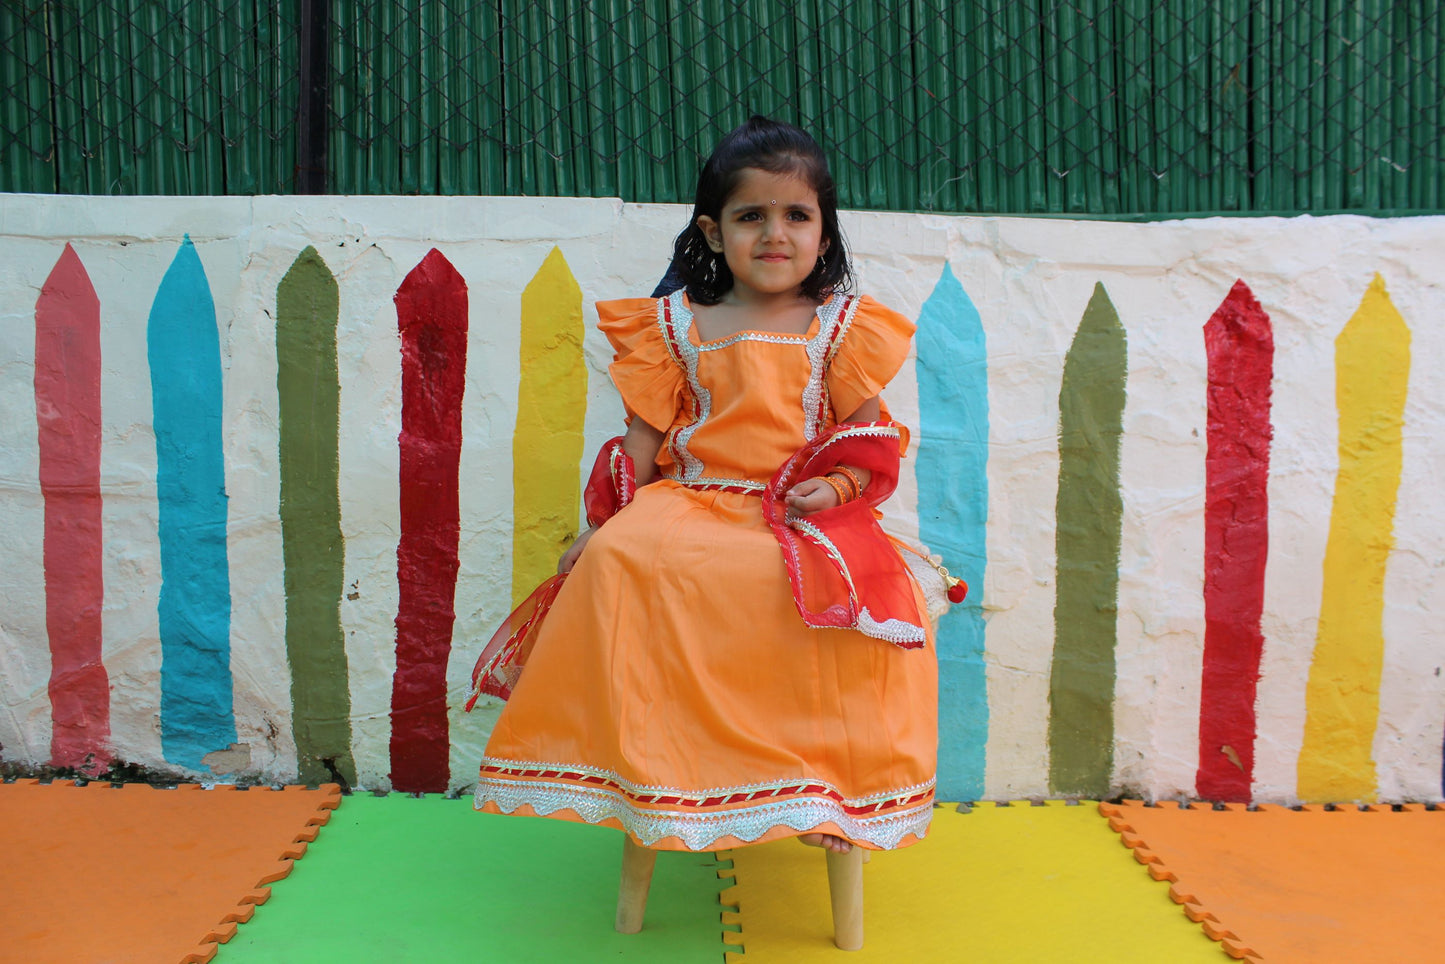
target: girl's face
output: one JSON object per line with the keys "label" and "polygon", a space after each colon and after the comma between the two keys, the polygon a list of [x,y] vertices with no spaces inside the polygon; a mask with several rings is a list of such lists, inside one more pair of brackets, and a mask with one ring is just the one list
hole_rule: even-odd
{"label": "girl's face", "polygon": [[734,278],[734,293],[742,297],[793,295],[815,267],[828,244],[823,238],[820,206],[814,189],[804,180],[790,174],[777,174],[753,168],[744,169],[734,191],[725,202],[717,220],[702,214],[697,222],[713,251],[722,254]]}

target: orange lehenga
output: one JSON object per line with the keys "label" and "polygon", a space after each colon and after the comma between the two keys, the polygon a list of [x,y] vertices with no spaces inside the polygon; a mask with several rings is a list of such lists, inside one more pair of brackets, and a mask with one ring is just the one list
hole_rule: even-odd
{"label": "orange lehenga", "polygon": [[933,807],[936,751],[936,660],[927,620],[910,650],[852,629],[809,628],[800,617],[778,541],[763,516],[760,494],[774,473],[800,448],[880,391],[904,363],[913,325],[871,299],[836,296],[821,306],[807,335],[746,331],[710,343],[697,340],[686,296],[680,291],[666,298],[599,302],[600,327],[617,351],[611,374],[630,414],[668,431],[658,461],[661,475],[595,533],[539,628],[521,676],[487,744],[474,805],[483,811],[559,817],[622,828],[647,848],[709,851],[814,831],[837,834],[873,850],[906,846],[925,835]]}

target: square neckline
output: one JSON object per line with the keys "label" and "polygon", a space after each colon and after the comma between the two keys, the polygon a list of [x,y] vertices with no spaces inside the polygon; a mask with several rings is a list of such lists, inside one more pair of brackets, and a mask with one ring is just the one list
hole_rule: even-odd
{"label": "square neckline", "polygon": [[[682,306],[687,311],[687,323],[686,336],[689,343],[699,349],[718,348],[735,341],[754,340],[778,343],[775,339],[785,339],[783,343],[808,344],[818,337],[822,330],[822,311],[840,296],[835,292],[815,308],[808,328],[805,333],[788,332],[749,328],[741,329],[717,339],[703,340],[696,328],[696,316],[685,288],[677,290]],[[763,336],[759,338],[747,338],[748,335]]]}

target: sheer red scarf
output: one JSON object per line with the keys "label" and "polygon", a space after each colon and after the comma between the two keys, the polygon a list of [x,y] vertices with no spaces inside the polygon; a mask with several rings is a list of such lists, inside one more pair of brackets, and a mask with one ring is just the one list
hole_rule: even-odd
{"label": "sheer red scarf", "polygon": [[[508,699],[530,654],[541,625],[567,578],[567,573],[560,573],[545,580],[502,622],[484,649],[473,671],[472,684],[465,707],[469,712],[482,694]],[[600,526],[633,500],[636,488],[634,463],[622,448],[622,436],[608,440],[599,453],[584,491],[584,505],[589,525]]]}
{"label": "sheer red scarf", "polygon": [[[897,488],[903,431],[896,423],[884,422],[840,424],[798,450],[778,470],[762,495],[762,512],[780,545],[797,609],[805,624],[815,628],[848,628],[911,650],[925,644],[925,621],[918,608],[909,569],[879,525],[873,510]],[[508,699],[524,667],[542,623],[568,577],[564,572],[545,580],[503,622],[484,649],[474,669],[466,709],[470,710],[482,694]],[[623,450],[620,437],[609,441],[598,455],[583,497],[590,525],[600,525],[630,503],[636,490],[634,464]],[[868,470],[872,478],[860,497],[846,504],[801,518],[790,515],[782,498],[798,481],[824,474],[840,464]]]}
{"label": "sheer red scarf", "polygon": [[[781,546],[797,610],[807,626],[818,628],[849,628],[905,648],[920,648],[926,640],[925,618],[920,614],[909,569],[879,525],[873,509],[897,489],[903,431],[895,422],[880,422],[840,424],[798,450],[775,474],[763,496],[763,514]],[[841,464],[870,471],[870,482],[860,497],[842,505],[800,518],[790,513],[783,500],[788,490],[800,481],[827,473]]]}

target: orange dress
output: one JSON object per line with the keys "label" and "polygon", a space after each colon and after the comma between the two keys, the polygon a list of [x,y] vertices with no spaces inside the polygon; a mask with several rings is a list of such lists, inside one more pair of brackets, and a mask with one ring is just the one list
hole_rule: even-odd
{"label": "orange dress", "polygon": [[795,606],[778,541],[763,520],[759,493],[780,465],[802,445],[881,390],[903,364],[913,327],[907,319],[867,298],[834,297],[821,306],[807,335],[746,331],[712,342],[698,341],[684,293],[599,303],[600,326],[618,353],[610,372],[630,414],[668,431],[657,461],[662,474],[593,535],[543,623],[523,673],[486,746],[474,805],[483,811],[559,817],[618,827],[649,848],[702,851],[817,831],[839,835],[871,849],[909,845],[926,833],[933,805],[936,759],[936,661],[931,632],[923,648],[904,649],[853,630],[805,627]]}

